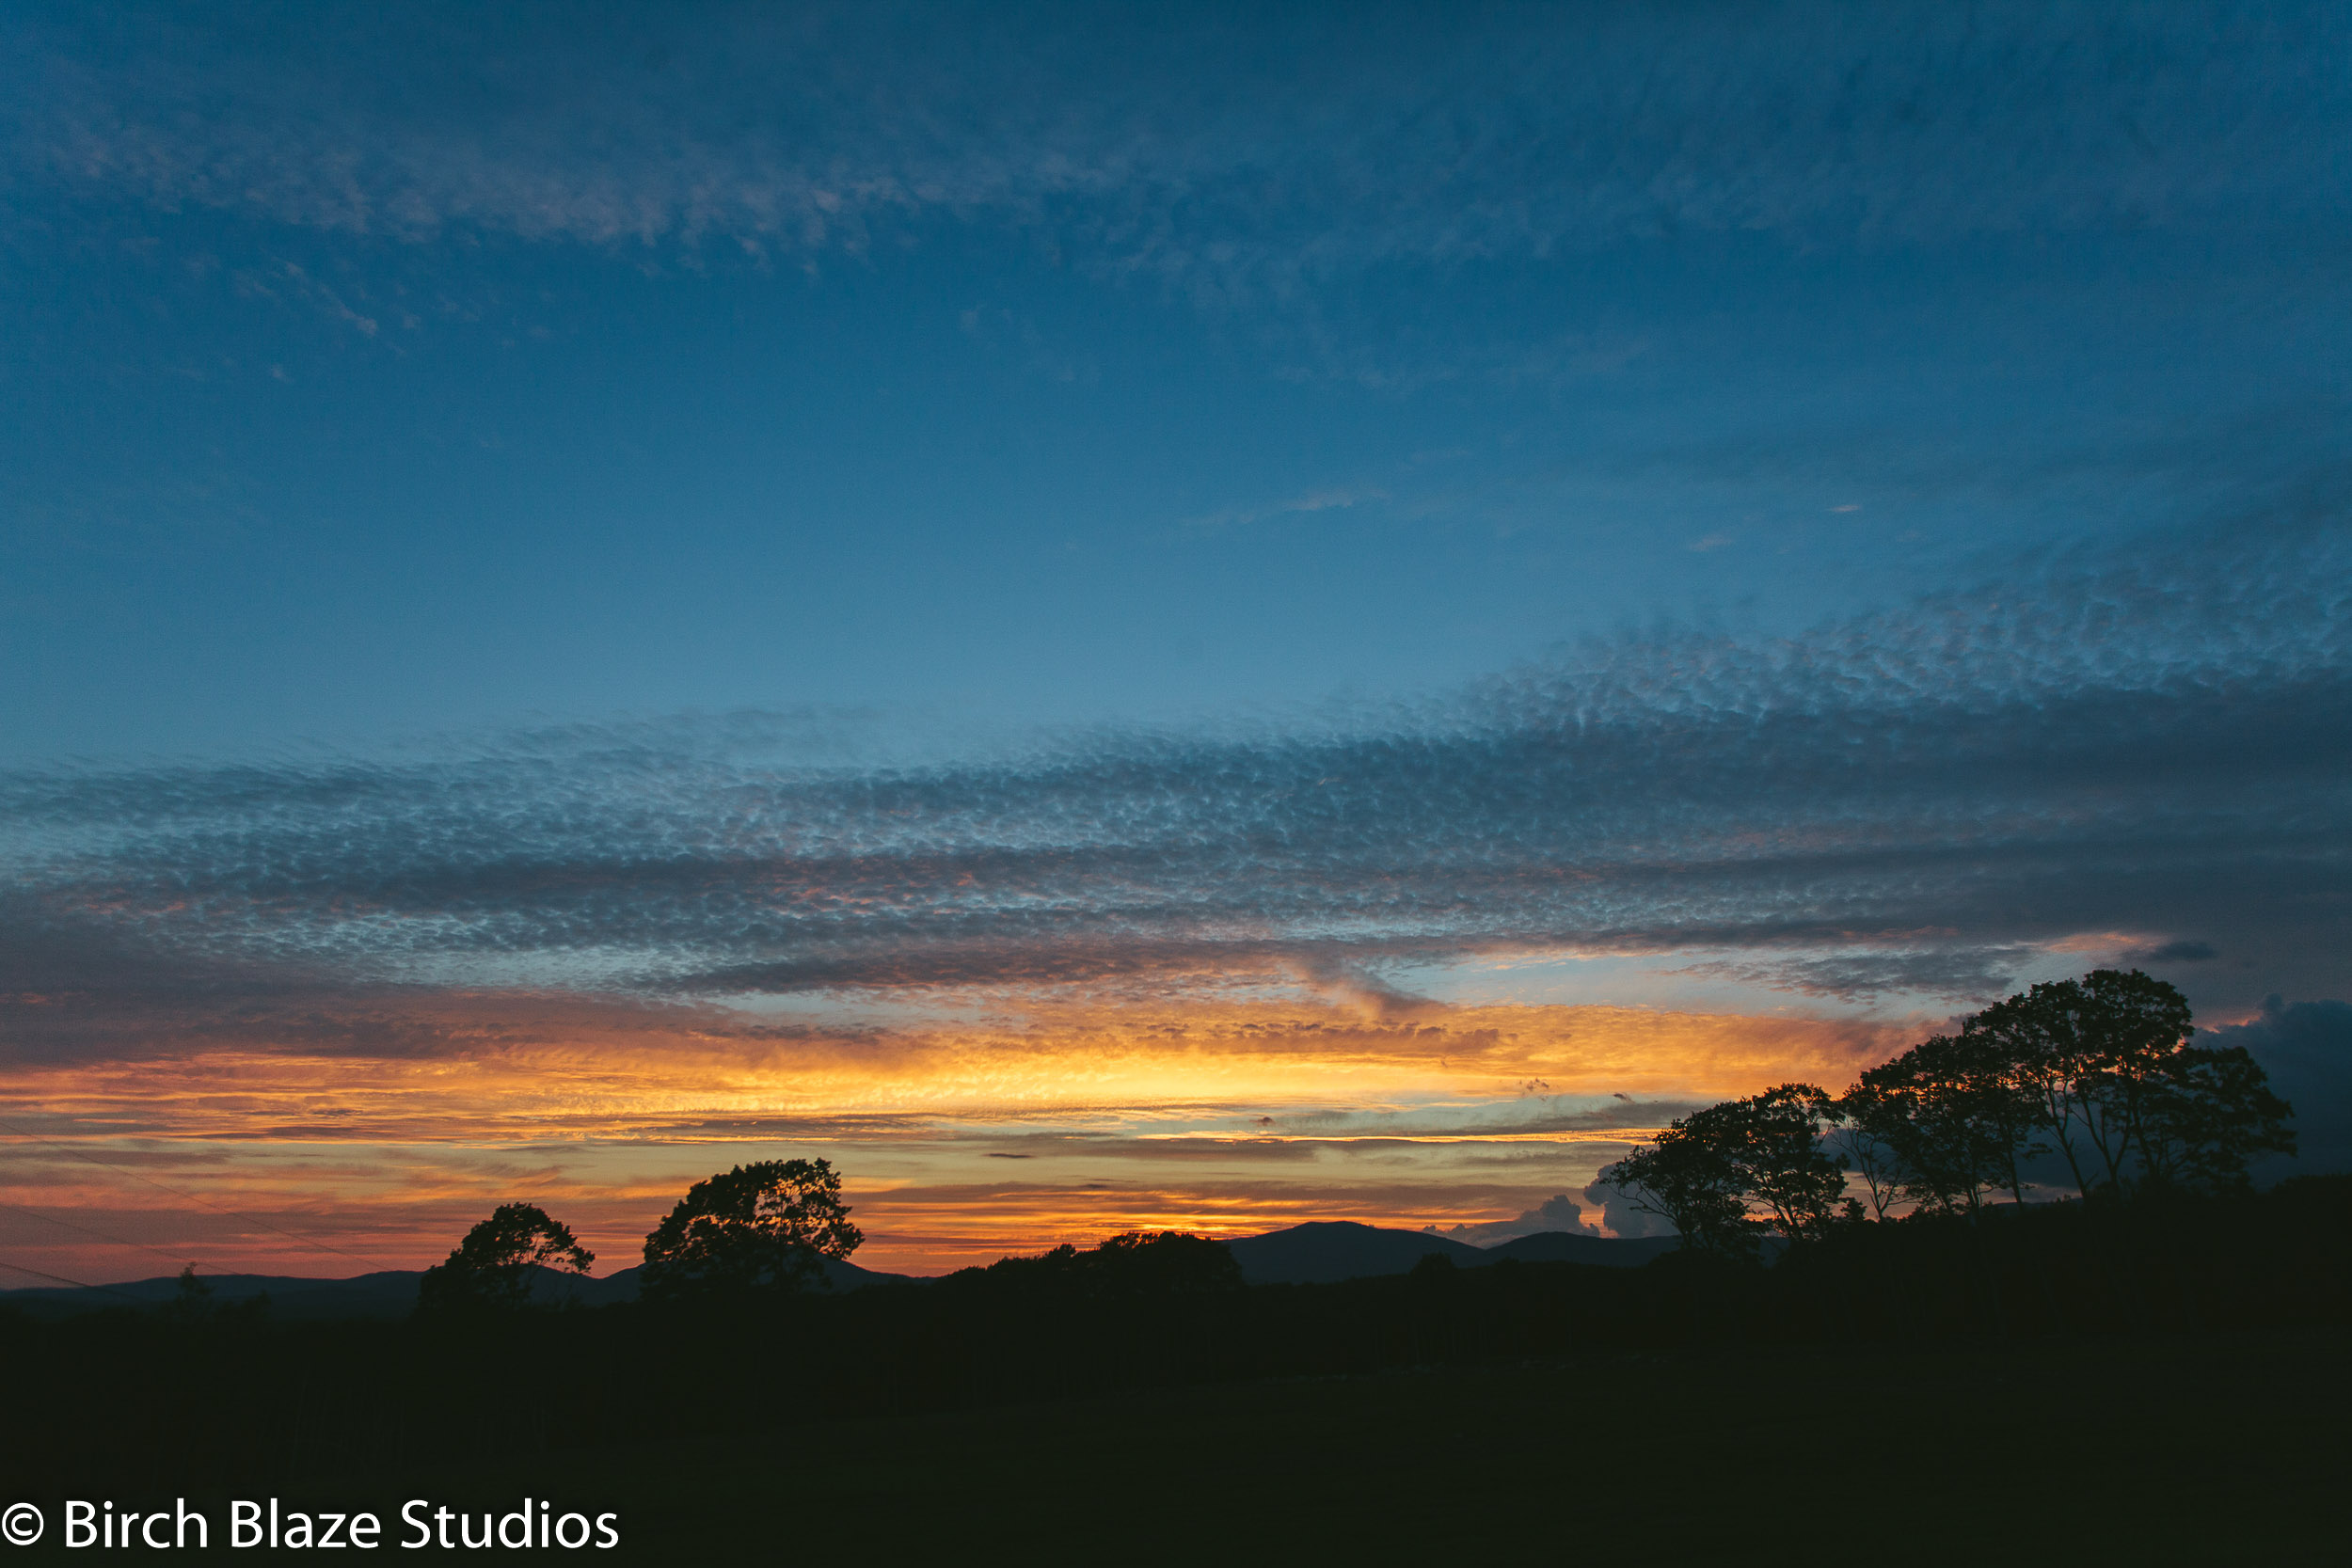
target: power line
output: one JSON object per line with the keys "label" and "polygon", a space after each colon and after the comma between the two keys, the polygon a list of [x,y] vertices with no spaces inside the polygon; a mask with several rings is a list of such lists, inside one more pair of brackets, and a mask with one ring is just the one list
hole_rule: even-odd
{"label": "power line", "polygon": [[107,1286],[91,1284],[69,1278],[0,1259],[0,1266],[56,1283],[80,1289],[99,1291],[138,1303],[138,1298]]}
{"label": "power line", "polygon": [[189,1261],[181,1255],[167,1252],[161,1248],[118,1237],[87,1226],[25,1207],[0,1202],[0,1209],[28,1215],[119,1245],[145,1250],[176,1261]]}
{"label": "power line", "polygon": [[155,1180],[134,1170],[113,1164],[45,1136],[22,1130],[7,1122],[0,1122],[0,1130],[47,1145],[60,1151],[237,1219],[245,1221],[301,1243],[382,1269],[387,1266],[379,1259],[368,1258],[283,1228],[268,1222]]}

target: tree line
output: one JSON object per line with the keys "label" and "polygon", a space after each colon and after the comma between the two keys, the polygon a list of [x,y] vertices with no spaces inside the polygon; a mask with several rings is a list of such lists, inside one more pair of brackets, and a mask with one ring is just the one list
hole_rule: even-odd
{"label": "tree line", "polygon": [[1600,1180],[1675,1227],[1688,1250],[1753,1258],[1770,1234],[1798,1245],[1820,1240],[1837,1227],[1927,1215],[1975,1214],[2002,1196],[2025,1204],[2032,1163],[2054,1156],[2065,1167],[2074,1196],[2093,1201],[2149,1192],[2223,1194],[2244,1189],[2254,1155],[2295,1151],[2291,1106],[2269,1089],[2265,1072],[2244,1048],[2196,1045],[2192,1010],[2175,987],[2137,971],[2097,970],[2079,978],[2034,985],[1866,1072],[1840,1096],[1796,1082],[1677,1118],[1655,1140],[1601,1172]]}
{"label": "tree line", "polygon": [[[825,1259],[845,1259],[864,1240],[840,1195],[841,1179],[827,1161],[795,1159],[741,1164],[695,1183],[644,1240],[639,1295],[654,1302],[735,1297],[797,1289],[820,1275]],[[596,1259],[570,1229],[534,1204],[506,1203],[474,1227],[444,1261],[428,1269],[420,1281],[419,1311],[441,1315],[519,1309],[532,1303],[544,1272],[585,1274]]]}
{"label": "tree line", "polygon": [[[1677,1230],[1687,1250],[1753,1259],[1770,1236],[1802,1246],[1842,1226],[1979,1212],[2003,1197],[2025,1204],[2035,1161],[2056,1160],[2074,1196],[2096,1201],[2152,1191],[2222,1195],[2245,1188],[2253,1156],[2295,1151],[2291,1111],[2245,1048],[2197,1045],[2192,1009],[2175,987],[2137,971],[2098,970],[2079,978],[2034,985],[1867,1071],[1841,1095],[1794,1082],[1680,1117],[1599,1177]],[[845,1259],[862,1242],[828,1161],[793,1159],[739,1165],[694,1184],[645,1239],[639,1295],[652,1304],[793,1291],[818,1277],[826,1259]],[[532,1302],[542,1270],[584,1274],[595,1259],[569,1229],[532,1203],[507,1203],[484,1221],[421,1280],[420,1309],[431,1313],[519,1307]],[[996,1266],[1093,1291],[1169,1269],[1189,1276],[1215,1244],[1174,1237],[1121,1237],[1088,1255],[1064,1249]]]}
{"label": "tree line", "polygon": [[[2297,1333],[2352,1326],[2352,1176],[2302,1176],[2262,1192],[2152,1194],[2133,1202],[2003,1204],[2004,1224],[1929,1212],[1914,1222],[1844,1225],[1765,1269],[1677,1251],[1639,1269],[1521,1260],[1321,1284],[1241,1286],[1225,1246],[1195,1238],[1137,1237],[850,1291],[764,1288],[576,1311],[421,1312],[404,1319],[282,1319],[239,1310],[187,1314],[120,1307],[46,1319],[0,1305],[0,1354],[14,1402],[40,1418],[0,1424],[0,1468],[24,1497],[135,1476],[188,1492],[269,1483],[283,1496],[327,1479],[409,1473],[424,1462],[449,1465],[452,1491],[506,1507],[523,1491],[501,1467],[518,1455],[602,1449],[635,1457],[650,1443],[777,1432],[783,1425],[1251,1380],[1351,1376],[1410,1368],[1607,1360],[1711,1349],[1873,1347],[1871,1357],[2004,1341],[2010,1370],[2043,1368],[2048,1357],[2013,1347],[2062,1338],[2067,1356],[2106,1337]],[[1722,1411],[1730,1431],[1756,1415],[1743,1406]],[[2151,1376],[2173,1351],[2149,1349]]]}

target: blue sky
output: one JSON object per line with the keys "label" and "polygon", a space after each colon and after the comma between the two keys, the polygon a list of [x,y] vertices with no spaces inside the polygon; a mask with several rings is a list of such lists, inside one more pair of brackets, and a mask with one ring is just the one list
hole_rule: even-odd
{"label": "blue sky", "polygon": [[1303,999],[1395,1022],[1454,1007],[1621,1006],[1906,1026],[2096,962],[2145,962],[2233,1025],[2294,1017],[2307,1065],[2348,993],[2346,529],[2352,26],[2332,7],[14,7],[0,90],[0,806],[12,879],[0,927],[20,980],[12,1059],[34,1065],[211,1050],[452,1053],[453,996],[692,1014],[723,1036],[783,1017],[865,1030],[1086,996]]}
{"label": "blue sky", "polygon": [[1016,723],[1200,716],[1347,695],[1433,694],[1577,640],[1667,621],[1785,632],[1970,580],[2030,578],[2054,550],[2161,550],[2179,532],[2242,527],[2332,477],[2344,405],[2342,81],[2340,20],[2312,12],[1908,10],[1165,12],[712,8],[572,27],[541,11],[70,9],[24,15],[8,190],[8,662],[5,744],[12,759],[214,753],[601,715],[835,704]]}

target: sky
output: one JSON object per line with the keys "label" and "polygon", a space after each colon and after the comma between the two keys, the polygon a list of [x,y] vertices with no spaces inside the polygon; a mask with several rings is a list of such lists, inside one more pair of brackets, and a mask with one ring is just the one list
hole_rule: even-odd
{"label": "sky", "polygon": [[2122,964],[2169,979],[2296,1102],[2307,1169],[2352,1159],[2352,23],[2337,6],[72,6],[0,10],[0,1256],[13,1283],[422,1266],[499,1201],[541,1201],[615,1268],[691,1181],[744,1160],[824,1156],[842,1169],[870,1266],[922,1274],[1144,1226],[1238,1236],[1313,1218],[1506,1234],[1636,1223],[1584,1194],[1598,1169],[1676,1114],[1793,1078],[1841,1089],[1861,1069],[2026,984]]}

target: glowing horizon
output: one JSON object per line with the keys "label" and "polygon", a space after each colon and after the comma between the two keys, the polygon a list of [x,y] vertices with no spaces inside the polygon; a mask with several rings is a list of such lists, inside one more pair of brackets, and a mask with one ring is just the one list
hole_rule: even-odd
{"label": "glowing horizon", "polygon": [[33,0],[0,18],[0,1263],[104,1281],[204,1267],[421,1266],[501,1200],[541,1198],[614,1267],[689,1181],[777,1149],[834,1160],[877,1267],[926,1271],[1150,1225],[1226,1233],[1320,1217],[1507,1229],[1690,1106],[1795,1079],[1825,1085],[2018,988],[2108,963],[2147,968],[2253,1052],[2297,1107],[2307,1169],[2352,1159],[2352,535],[2345,502],[2352,171],[2339,11],[1940,7],[1152,9],[695,3],[568,25],[502,4],[122,11]]}
{"label": "glowing horizon", "polygon": [[[1017,1032],[942,1031],[820,1072],[761,1059],[759,1042],[636,1038],[628,1060],[574,1036],[535,1047],[507,1042],[484,1056],[394,1062],[230,1052],[15,1074],[0,1101],[12,1149],[11,1205],[105,1218],[105,1229],[200,1235],[213,1272],[312,1272],[342,1260],[91,1164],[73,1149],[394,1267],[437,1262],[479,1209],[521,1196],[562,1210],[608,1268],[634,1261],[634,1243],[705,1168],[784,1153],[833,1159],[868,1238],[861,1265],[918,1274],[1145,1227],[1232,1235],[1319,1217],[1441,1227],[1509,1218],[1556,1191],[1579,1190],[1616,1153],[1695,1099],[1749,1090],[1795,1071],[1837,1078],[1900,1035],[1899,1023],[1660,1013],[1629,1007],[1417,1007],[1411,1020],[1384,1022],[1344,1004],[1265,1003],[1035,1010]],[[119,1246],[61,1231],[25,1261],[67,1276],[144,1277]]]}

